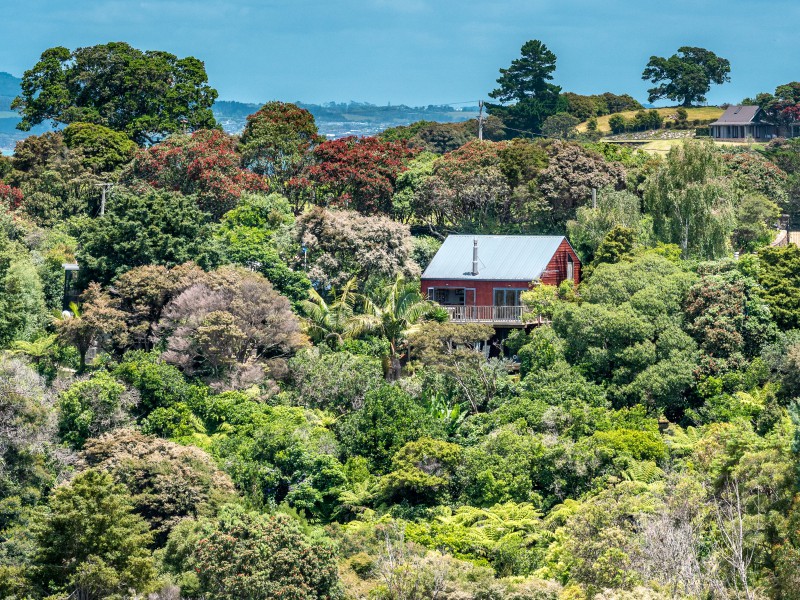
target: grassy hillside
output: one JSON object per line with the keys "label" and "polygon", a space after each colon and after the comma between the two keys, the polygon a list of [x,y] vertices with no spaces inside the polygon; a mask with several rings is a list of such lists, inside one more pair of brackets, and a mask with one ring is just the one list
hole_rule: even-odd
{"label": "grassy hillside", "polygon": [[[672,140],[654,140],[637,146],[637,148],[653,154],[666,154],[674,146],[685,143],[686,139],[674,139]],[[714,143],[719,146],[747,146],[752,147],[765,145],[763,143],[755,142],[748,142],[716,141],[715,139]]]}
{"label": "grassy hillside", "polygon": [[[699,120],[715,119],[722,115],[723,109],[716,107],[708,106],[710,107],[699,107],[687,109],[689,120]],[[610,133],[609,119],[614,115],[607,115],[598,118],[598,130],[604,133]],[[656,108],[663,118],[674,115],[678,107]],[[634,117],[637,111],[624,111],[626,112],[617,113],[628,119]],[[586,131],[587,126],[587,122],[583,122],[576,128],[580,132]]]}

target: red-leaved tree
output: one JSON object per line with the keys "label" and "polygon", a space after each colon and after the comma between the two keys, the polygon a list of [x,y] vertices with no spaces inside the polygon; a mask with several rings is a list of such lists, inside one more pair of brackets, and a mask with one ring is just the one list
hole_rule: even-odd
{"label": "red-leaved tree", "polygon": [[387,213],[391,210],[391,198],[394,193],[397,176],[406,169],[405,162],[415,154],[416,150],[409,148],[405,142],[387,141],[372,137],[363,138],[351,137],[324,142],[314,149],[316,163],[307,170],[309,181],[316,189],[318,203],[356,210],[364,214]]}
{"label": "red-leaved tree", "polygon": [[219,130],[201,130],[188,135],[175,135],[158,144],[139,152],[133,163],[132,174],[156,187],[178,191],[184,194],[195,194],[202,209],[217,217],[235,207],[241,194],[247,191],[267,191],[268,185],[265,178],[240,167],[240,158],[236,152],[233,138]]}
{"label": "red-leaved tree", "polygon": [[6,184],[0,183],[0,205],[4,206],[9,210],[16,210],[21,204],[23,200],[23,195],[21,190]]}

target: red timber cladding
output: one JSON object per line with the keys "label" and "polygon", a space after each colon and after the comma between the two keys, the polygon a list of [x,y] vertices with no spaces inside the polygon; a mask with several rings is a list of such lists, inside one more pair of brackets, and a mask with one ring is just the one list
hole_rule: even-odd
{"label": "red timber cladding", "polygon": [[[423,295],[428,296],[428,288],[465,288],[469,290],[475,289],[474,300],[472,293],[468,292],[466,298],[466,305],[489,306],[494,305],[494,290],[500,288],[529,290],[530,282],[520,281],[493,281],[462,279],[422,279],[421,286]],[[566,279],[567,269],[567,257],[572,256],[574,267],[574,280],[576,284],[580,282],[580,262],[576,254],[568,242],[564,240],[552,258],[541,278],[542,284],[557,285]]]}
{"label": "red timber cladding", "polygon": [[499,288],[520,289],[525,290],[529,289],[529,282],[519,281],[488,281],[458,280],[450,279],[446,280],[434,279],[422,279],[421,286],[423,295],[427,297],[429,288],[465,288],[469,290],[475,289],[474,300],[470,291],[466,295],[466,305],[491,306],[494,304],[494,289]]}
{"label": "red timber cladding", "polygon": [[566,279],[567,273],[567,256],[571,257],[574,265],[573,272],[575,285],[580,282],[580,276],[581,266],[579,258],[566,239],[564,239],[559,246],[541,277],[541,283],[549,285],[558,285]]}

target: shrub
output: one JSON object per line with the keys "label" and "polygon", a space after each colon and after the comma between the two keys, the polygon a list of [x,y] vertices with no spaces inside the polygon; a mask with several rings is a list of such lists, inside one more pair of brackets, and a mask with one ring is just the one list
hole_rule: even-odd
{"label": "shrub", "polygon": [[333,548],[319,537],[312,539],[302,531],[298,522],[286,514],[262,515],[231,506],[222,512],[218,520],[201,522],[201,531],[175,531],[166,548],[166,558],[169,568],[186,580],[187,572],[196,571],[197,595],[210,600],[227,600],[231,598],[247,598],[251,600],[272,600],[278,598],[290,598],[294,600],[341,600],[342,596]]}
{"label": "shrub", "polygon": [[81,448],[89,437],[95,437],[120,426],[130,421],[129,409],[137,403],[136,395],[131,393],[108,373],[101,371],[91,377],[77,382],[61,394],[58,404],[59,408],[59,434],[65,442],[74,448]]}
{"label": "shrub", "polygon": [[342,447],[347,456],[361,456],[369,460],[373,469],[384,472],[388,471],[391,459],[395,452],[408,442],[429,435],[436,437],[438,426],[421,405],[417,404],[412,397],[396,386],[387,384],[366,394],[363,408],[347,416],[339,425],[339,436]]}
{"label": "shrub", "polygon": [[134,510],[150,523],[157,545],[162,545],[171,529],[183,518],[214,514],[220,505],[234,496],[234,490],[230,479],[216,467],[210,456],[201,450],[192,446],[182,446],[163,439],[143,435],[133,429],[121,429],[88,441],[80,457],[79,468],[93,468],[110,474],[116,482],[124,485],[132,496]]}
{"label": "shrub", "polygon": [[72,596],[86,598],[120,598],[133,591],[148,592],[156,582],[153,560],[148,549],[151,539],[146,522],[134,512],[131,498],[123,486],[114,484],[110,475],[92,469],[75,477],[71,483],[57,489],[49,501],[49,511],[41,512],[30,527],[37,547],[34,566],[30,573],[33,582],[42,588],[44,597],[56,594],[60,597]]}

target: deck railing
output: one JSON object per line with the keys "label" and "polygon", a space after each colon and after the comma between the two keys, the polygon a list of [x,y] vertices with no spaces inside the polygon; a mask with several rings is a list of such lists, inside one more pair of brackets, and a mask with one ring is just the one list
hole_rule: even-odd
{"label": "deck railing", "polygon": [[450,321],[455,322],[493,323],[522,324],[521,317],[523,313],[523,306],[469,306],[459,305],[457,306],[444,306],[449,315]]}

